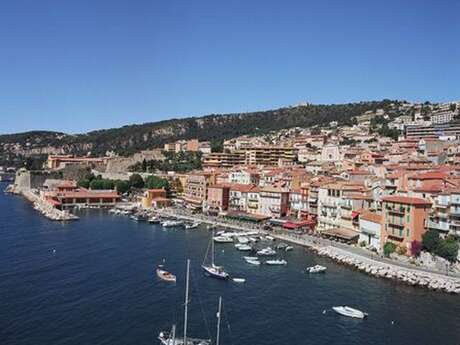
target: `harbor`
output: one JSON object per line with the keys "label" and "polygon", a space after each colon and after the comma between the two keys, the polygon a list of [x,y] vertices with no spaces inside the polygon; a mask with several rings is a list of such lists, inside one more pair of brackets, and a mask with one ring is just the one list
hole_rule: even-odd
{"label": "harbor", "polygon": [[[184,290],[187,258],[191,258],[191,302],[189,306],[189,336],[214,340],[219,296],[223,297],[224,310],[222,324],[221,344],[278,344],[284,341],[286,327],[296,327],[292,341],[322,345],[334,343],[371,343],[381,345],[389,342],[431,344],[442,336],[447,344],[458,344],[458,332],[451,325],[460,322],[458,296],[415,288],[383,279],[376,279],[309,251],[294,243],[291,251],[276,250],[288,265],[273,266],[248,264],[243,257],[251,255],[239,251],[231,244],[215,244],[216,264],[221,265],[234,277],[245,278],[245,282],[222,281],[205,276],[201,267],[212,232],[203,223],[197,229],[163,228],[161,224],[135,220],[96,209],[77,210],[78,222],[52,222],[42,217],[23,199],[2,194],[0,198],[2,230],[0,275],[10,277],[0,282],[0,302],[9,318],[0,331],[4,345],[25,344],[32,341],[36,344],[55,343],[57,339],[67,345],[86,343],[137,344],[159,344],[158,335],[176,322],[178,332],[182,337]],[[363,320],[339,315],[331,309],[336,306],[348,306],[370,314]],[[170,283],[158,278],[156,269],[159,264],[176,276],[177,283]],[[325,274],[305,274],[304,269],[317,265],[328,267]],[[262,245],[274,247],[283,240],[266,240]]]}

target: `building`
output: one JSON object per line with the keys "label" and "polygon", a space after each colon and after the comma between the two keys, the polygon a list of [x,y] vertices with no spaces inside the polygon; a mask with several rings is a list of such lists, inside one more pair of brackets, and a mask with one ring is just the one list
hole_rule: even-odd
{"label": "building", "polygon": [[261,188],[259,194],[259,204],[258,213],[262,215],[269,216],[274,218],[278,218],[286,216],[288,211],[289,201],[289,192],[280,188],[270,186],[266,186]]}
{"label": "building", "polygon": [[382,199],[382,230],[381,243],[382,249],[386,242],[392,242],[398,246],[405,249],[407,254],[411,255],[411,244],[413,241],[422,242],[422,236],[425,231],[430,211],[431,203],[425,199],[402,196],[387,196]]}
{"label": "building", "polygon": [[198,172],[194,173],[187,174],[185,185],[185,190],[183,198],[189,208],[195,209],[202,208],[203,204],[207,199],[208,186],[215,183],[215,175],[211,173],[205,172]]}
{"label": "building", "polygon": [[143,208],[163,208],[168,206],[171,204],[170,199],[167,198],[167,193],[165,189],[149,189],[145,191],[141,201]]}
{"label": "building", "polygon": [[341,158],[339,147],[338,145],[332,144],[327,144],[322,148],[321,155],[321,160],[324,162],[336,162],[340,160]]}
{"label": "building", "polygon": [[81,188],[70,191],[42,191],[41,196],[45,201],[57,208],[60,209],[77,206],[87,206],[108,207],[112,207],[120,200],[120,196],[116,191],[110,190],[89,190],[84,188]]}
{"label": "building", "polygon": [[229,207],[230,193],[230,185],[216,184],[208,187],[208,191],[207,198],[204,208],[205,211],[209,213],[210,212],[218,214],[218,213],[223,211],[227,211]]}
{"label": "building", "polygon": [[382,215],[364,210],[360,213],[359,218],[359,243],[364,243],[367,247],[375,249],[380,252],[381,248],[381,241]]}
{"label": "building", "polygon": [[93,166],[102,164],[105,165],[109,159],[109,157],[96,158],[88,157],[76,157],[72,155],[49,155],[47,161],[47,169],[54,170],[62,168],[69,164],[81,164],[89,166]]}
{"label": "building", "polygon": [[434,124],[430,126],[407,126],[405,129],[405,137],[408,139],[434,138],[444,137],[449,136],[460,137],[460,125],[452,124]]}

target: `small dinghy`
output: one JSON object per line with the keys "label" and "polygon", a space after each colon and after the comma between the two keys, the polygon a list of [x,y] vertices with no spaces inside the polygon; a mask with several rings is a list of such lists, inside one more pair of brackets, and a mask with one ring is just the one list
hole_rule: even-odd
{"label": "small dinghy", "polygon": [[233,239],[232,238],[227,236],[222,235],[220,236],[216,236],[213,238],[214,242],[219,243],[233,243]]}
{"label": "small dinghy", "polygon": [[287,265],[287,261],[282,259],[280,260],[267,260],[265,263],[265,264],[270,265]]}
{"label": "small dinghy", "polygon": [[232,278],[233,282],[240,283],[245,283],[246,279],[244,278]]}
{"label": "small dinghy", "polygon": [[185,227],[185,229],[194,229],[201,225],[201,223],[197,222],[195,222],[191,224],[186,224]]}
{"label": "small dinghy", "polygon": [[324,273],[327,269],[327,267],[319,265],[314,265],[316,266],[307,267],[305,270],[306,273]]}
{"label": "small dinghy", "polygon": [[361,311],[357,309],[352,308],[347,306],[337,306],[332,308],[335,312],[341,315],[349,317],[362,319],[368,316],[368,314]]}
{"label": "small dinghy", "polygon": [[156,270],[156,273],[159,278],[165,281],[170,282],[176,282],[176,276],[171,273],[167,271],[162,269],[163,267],[163,265],[159,265]]}
{"label": "small dinghy", "polygon": [[261,265],[261,263],[258,259],[257,257],[244,257],[244,260],[248,263],[254,265]]}
{"label": "small dinghy", "polygon": [[287,252],[292,250],[295,249],[291,246],[287,246],[284,250]]}

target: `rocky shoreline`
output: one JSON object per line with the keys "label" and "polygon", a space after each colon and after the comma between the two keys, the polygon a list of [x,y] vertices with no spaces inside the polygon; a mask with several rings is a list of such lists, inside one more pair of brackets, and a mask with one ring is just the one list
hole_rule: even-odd
{"label": "rocky shoreline", "polygon": [[432,290],[456,294],[460,294],[460,279],[417,270],[406,269],[392,265],[369,260],[365,258],[359,258],[348,253],[340,249],[329,246],[327,247],[311,247],[316,251],[318,255],[327,257],[338,263],[353,267],[362,272],[375,277],[387,279],[397,280],[408,285],[428,288]]}

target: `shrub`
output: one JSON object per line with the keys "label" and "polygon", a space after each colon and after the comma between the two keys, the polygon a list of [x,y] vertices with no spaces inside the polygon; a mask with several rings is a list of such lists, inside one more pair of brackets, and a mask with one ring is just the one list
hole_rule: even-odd
{"label": "shrub", "polygon": [[397,254],[402,255],[406,255],[407,251],[407,248],[404,246],[398,246],[396,249]]}
{"label": "shrub", "polygon": [[80,187],[88,189],[90,185],[90,180],[86,179],[82,179],[78,181],[77,184]]}
{"label": "shrub", "polygon": [[383,248],[384,254],[386,257],[390,256],[390,254],[394,253],[396,249],[396,245],[394,243],[390,242],[386,242]]}
{"label": "shrub", "polygon": [[134,174],[130,176],[129,181],[131,186],[137,188],[143,188],[144,186],[144,181],[140,175],[138,174]]}
{"label": "shrub", "polygon": [[440,237],[438,231],[434,230],[429,230],[423,234],[422,237],[422,242],[423,248],[430,252],[434,252],[440,242]]}
{"label": "shrub", "polygon": [[422,249],[422,243],[419,241],[418,241],[415,240],[410,243],[410,251],[412,256],[419,256]]}
{"label": "shrub", "polygon": [[453,262],[457,260],[457,258],[459,247],[457,240],[451,238],[447,238],[444,240],[440,241],[434,252],[437,255],[449,261]]}
{"label": "shrub", "polygon": [[127,192],[129,192],[128,191],[130,187],[128,182],[127,181],[118,180],[115,184],[116,189],[119,193],[123,194]]}

